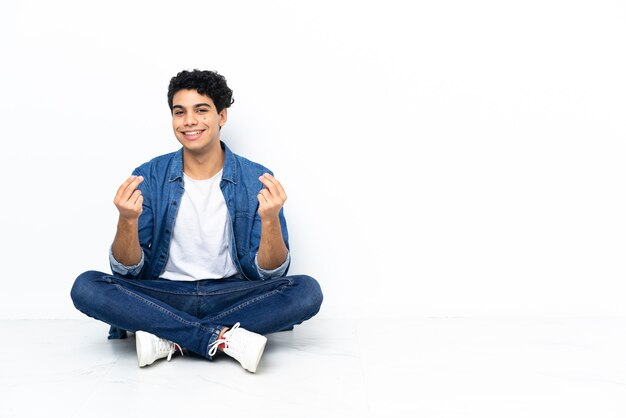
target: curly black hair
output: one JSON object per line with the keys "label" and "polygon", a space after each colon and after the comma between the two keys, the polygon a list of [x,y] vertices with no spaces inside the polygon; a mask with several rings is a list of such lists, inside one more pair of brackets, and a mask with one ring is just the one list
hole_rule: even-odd
{"label": "curly black hair", "polygon": [[233,91],[228,87],[225,77],[219,74],[215,71],[203,71],[195,69],[192,71],[185,70],[180,72],[170,80],[168,91],[168,103],[171,111],[173,108],[173,96],[180,90],[186,89],[195,90],[200,94],[210,97],[213,101],[219,114],[224,108],[228,108],[235,102],[232,97]]}

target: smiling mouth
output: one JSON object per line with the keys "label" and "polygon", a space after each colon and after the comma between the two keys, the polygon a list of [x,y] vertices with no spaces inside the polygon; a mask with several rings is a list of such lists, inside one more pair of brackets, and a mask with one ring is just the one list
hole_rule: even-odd
{"label": "smiling mouth", "polygon": [[193,131],[185,131],[181,132],[184,137],[189,140],[194,140],[199,138],[204,131],[205,130],[195,130]]}

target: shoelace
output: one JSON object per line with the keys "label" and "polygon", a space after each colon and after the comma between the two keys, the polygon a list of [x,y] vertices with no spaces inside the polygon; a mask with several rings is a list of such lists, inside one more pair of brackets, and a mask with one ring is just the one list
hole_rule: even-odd
{"label": "shoelace", "polygon": [[230,341],[231,332],[234,331],[240,327],[240,323],[238,321],[233,327],[228,330],[228,331],[224,333],[230,335],[226,338],[218,338],[215,342],[210,345],[210,349],[208,354],[213,357],[217,352],[219,346],[223,343],[228,347],[229,339]]}
{"label": "shoelace", "polygon": [[177,350],[181,352],[181,356],[183,356],[182,348],[176,343],[168,341],[164,339],[160,339],[157,341],[157,345],[156,349],[158,353],[163,353],[168,352],[167,361],[171,360],[172,356]]}

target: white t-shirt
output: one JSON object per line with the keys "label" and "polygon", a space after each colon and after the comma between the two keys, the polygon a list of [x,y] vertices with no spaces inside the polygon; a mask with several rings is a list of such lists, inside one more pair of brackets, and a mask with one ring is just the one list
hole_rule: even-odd
{"label": "white t-shirt", "polygon": [[184,174],[185,188],[174,225],[170,246],[169,257],[162,278],[173,280],[193,281],[207,279],[219,279],[232,276],[238,273],[235,265],[230,254],[230,231],[228,227],[228,212],[225,200],[219,186],[222,176],[222,169],[216,175],[209,179],[203,180],[194,180]]}

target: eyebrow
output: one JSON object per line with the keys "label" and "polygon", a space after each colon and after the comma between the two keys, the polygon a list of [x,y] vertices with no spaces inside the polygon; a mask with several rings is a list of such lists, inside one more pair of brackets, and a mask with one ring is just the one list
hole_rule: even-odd
{"label": "eyebrow", "polygon": [[[196,104],[192,107],[196,108],[204,106],[211,107],[210,104],[206,103],[200,103]],[[173,109],[179,108],[184,110],[184,107],[180,105],[173,105],[172,108]]]}

